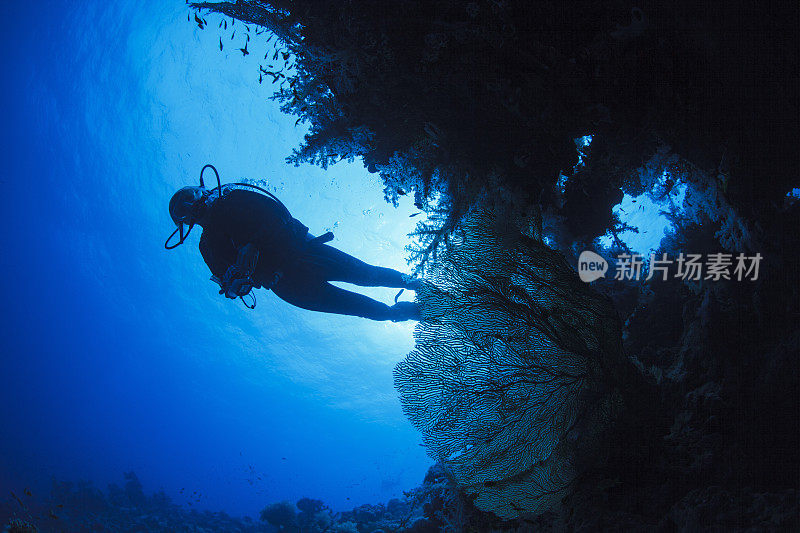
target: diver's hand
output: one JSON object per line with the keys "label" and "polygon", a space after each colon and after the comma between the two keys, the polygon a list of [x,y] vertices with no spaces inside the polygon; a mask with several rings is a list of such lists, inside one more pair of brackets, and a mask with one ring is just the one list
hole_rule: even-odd
{"label": "diver's hand", "polygon": [[247,294],[253,289],[253,282],[247,274],[241,272],[237,265],[231,265],[226,272],[220,284],[220,294],[224,294],[228,298],[233,299]]}
{"label": "diver's hand", "polygon": [[269,290],[271,289],[279,282],[283,275],[282,272],[275,272],[271,280],[265,287],[265,288]]}
{"label": "diver's hand", "polygon": [[229,287],[225,291],[225,296],[231,299],[234,299],[240,296],[243,296],[247,294],[252,290],[253,286],[249,279],[238,278],[232,281]]}

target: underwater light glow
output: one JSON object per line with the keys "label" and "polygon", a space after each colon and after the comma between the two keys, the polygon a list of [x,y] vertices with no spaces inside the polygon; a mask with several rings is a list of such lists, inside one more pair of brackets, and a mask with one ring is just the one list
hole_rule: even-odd
{"label": "underwater light glow", "polygon": [[[574,141],[576,145],[579,157],[579,160],[577,166],[582,166],[584,163],[584,148],[588,147],[591,143],[594,135],[587,135],[575,139]],[[559,181],[559,186],[563,189],[562,185]]]}
{"label": "underwater light glow", "polygon": [[[668,196],[660,201],[653,199],[651,195],[646,193],[635,197],[625,193],[622,201],[614,207],[613,211],[621,222],[633,227],[639,231],[629,230],[622,231],[618,235],[619,239],[630,248],[631,252],[637,253],[646,257],[660,246],[661,241],[668,231],[674,226],[664,214],[673,208],[681,209],[686,192],[686,184],[680,183],[673,187]],[[613,235],[609,232],[598,239],[598,243],[606,248],[613,245]]]}
{"label": "underwater light glow", "polygon": [[[147,488],[162,488],[180,504],[188,504],[182,486],[202,494],[192,507],[255,515],[267,502],[313,496],[337,509],[386,500],[419,483],[429,465],[418,434],[403,415],[392,382],[392,367],[413,347],[412,326],[301,310],[260,289],[255,311],[219,295],[197,248],[200,232],[196,229],[183,246],[167,253],[162,244],[174,227],[167,210],[168,199],[179,187],[197,184],[201,167],[212,162],[225,183],[260,179],[315,236],[331,229],[337,238],[330,244],[369,263],[407,271],[405,246],[418,218],[410,197],[395,208],[384,201],[382,182],[357,163],[332,165],[327,171],[308,165],[293,167],[284,160],[302,141],[306,128],[279,111],[270,78],[259,81],[259,64],[271,49],[266,34],[247,33],[240,23],[221,35],[222,16],[206,15],[207,27],[199,30],[184,2],[122,1],[111,4],[98,1],[53,4],[45,19],[35,7],[16,3],[11,12],[17,24],[5,34],[9,77],[2,90],[14,104],[6,119],[8,157],[6,226],[21,229],[0,235],[9,258],[7,297],[20,303],[7,311],[6,358],[0,359],[0,372],[9,382],[0,392],[3,405],[24,404],[25,410],[0,412],[0,425],[16,429],[0,443],[0,482],[48,486],[50,479],[90,479],[101,488],[133,469]],[[361,293],[391,304],[397,289],[356,289]],[[47,288],[46,302],[31,296],[30,287]]]}

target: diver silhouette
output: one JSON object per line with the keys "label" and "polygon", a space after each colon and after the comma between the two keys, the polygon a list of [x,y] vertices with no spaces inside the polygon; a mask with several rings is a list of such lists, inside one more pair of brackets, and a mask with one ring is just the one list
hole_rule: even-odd
{"label": "diver silhouette", "polygon": [[[201,174],[201,186],[185,187],[174,193],[169,204],[170,215],[177,228],[164,245],[168,250],[182,244],[195,224],[203,228],[199,246],[202,256],[213,275],[211,279],[220,285],[220,294],[233,299],[246,296],[255,288],[271,289],[279,298],[295,306],[309,310],[362,317],[367,319],[400,321],[420,319],[419,307],[413,302],[398,302],[390,306],[363,295],[336,287],[329,281],[341,281],[361,286],[397,288],[415,290],[420,286],[420,280],[392,269],[370,265],[325,243],[334,238],[330,232],[318,237],[309,234],[308,228],[292,216],[284,205],[268,191],[248,184],[221,185],[211,190],[204,188]],[[180,241],[170,247],[169,241],[176,233],[180,233]],[[260,191],[235,188],[239,185]]]}

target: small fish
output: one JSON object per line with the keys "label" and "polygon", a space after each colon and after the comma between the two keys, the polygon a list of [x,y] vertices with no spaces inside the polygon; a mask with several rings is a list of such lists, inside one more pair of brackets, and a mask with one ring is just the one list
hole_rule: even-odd
{"label": "small fish", "polygon": [[276,50],[274,54],[272,59],[275,60],[277,60],[279,52]]}
{"label": "small fish", "polygon": [[223,51],[223,44],[221,40],[221,38],[220,36],[219,43],[219,47],[220,51]]}
{"label": "small fish", "polygon": [[16,500],[23,509],[25,509],[25,506],[21,499],[12,491],[10,491],[11,496]]}
{"label": "small fish", "polygon": [[187,13],[187,21],[191,22],[191,15]]}
{"label": "small fish", "polygon": [[223,24],[223,21],[220,22],[218,27],[221,28],[222,28]]}
{"label": "small fish", "polygon": [[247,48],[247,41],[244,47],[239,49],[243,54],[243,56],[249,55],[249,52]]}
{"label": "small fish", "polygon": [[409,218],[412,218],[417,216],[421,214],[421,212],[416,212],[418,213],[414,213],[410,215],[409,214]]}
{"label": "small fish", "polygon": [[227,28],[227,20],[223,20],[224,24],[224,28],[222,28],[226,30]]}
{"label": "small fish", "polygon": [[280,458],[283,460],[284,460],[288,459],[285,457]]}
{"label": "small fish", "polygon": [[263,80],[263,77],[260,71],[259,76],[259,84],[261,84]]}
{"label": "small fish", "polygon": [[231,40],[233,40],[235,36],[235,30],[234,30],[231,37]]}

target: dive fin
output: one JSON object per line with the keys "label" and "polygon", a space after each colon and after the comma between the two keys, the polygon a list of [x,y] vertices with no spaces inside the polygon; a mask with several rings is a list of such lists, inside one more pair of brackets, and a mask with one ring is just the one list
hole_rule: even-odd
{"label": "dive fin", "polygon": [[326,233],[316,237],[308,241],[307,244],[316,243],[323,244],[329,242],[334,239],[334,234],[330,231],[326,232]]}

